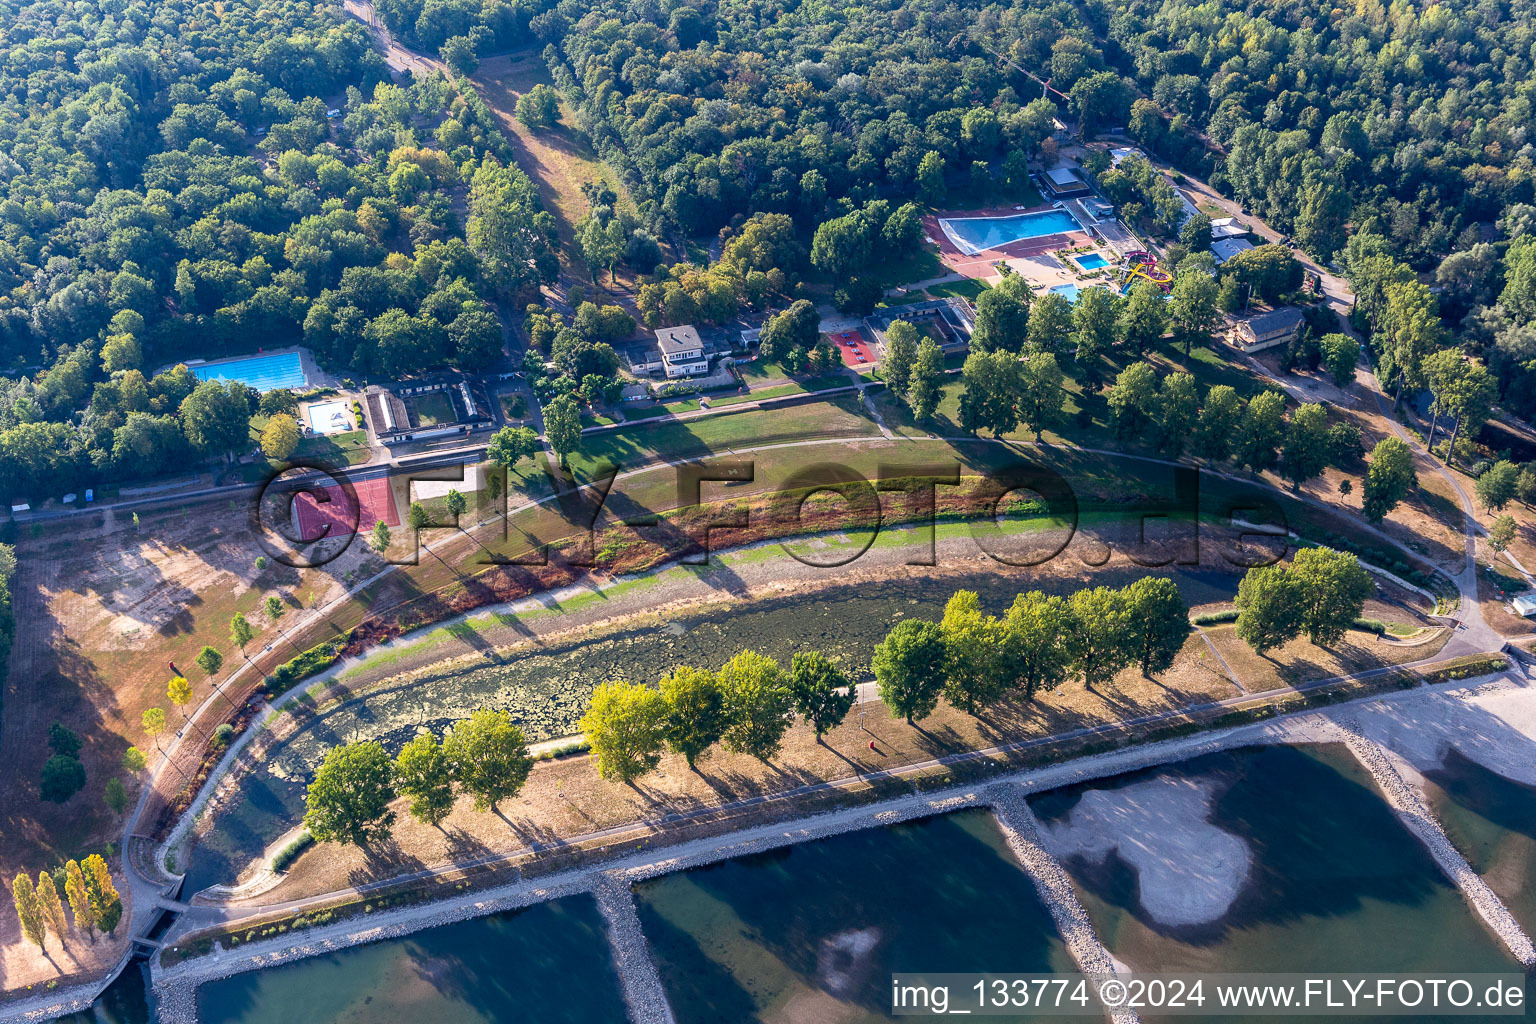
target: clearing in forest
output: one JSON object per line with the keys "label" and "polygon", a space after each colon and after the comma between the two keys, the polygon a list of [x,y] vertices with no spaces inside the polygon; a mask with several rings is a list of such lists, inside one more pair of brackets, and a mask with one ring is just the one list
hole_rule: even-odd
{"label": "clearing in forest", "polygon": [[[518,163],[537,185],[544,204],[556,218],[564,262],[577,276],[586,276],[587,268],[574,241],[575,225],[591,208],[580,187],[585,181],[603,182],[619,196],[619,206],[633,213],[635,207],[618,175],[596,154],[587,138],[574,127],[575,111],[562,99],[559,123],[546,130],[532,129],[514,117],[517,100],[537,84],[554,85],[541,55],[532,51],[484,59],[472,79],[486,101],[497,113],[509,135]],[[619,281],[633,286],[621,273]]]}

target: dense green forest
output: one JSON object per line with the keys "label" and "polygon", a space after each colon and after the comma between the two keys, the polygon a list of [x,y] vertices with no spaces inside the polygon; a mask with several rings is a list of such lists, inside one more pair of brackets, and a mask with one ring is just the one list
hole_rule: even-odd
{"label": "dense green forest", "polygon": [[[1051,2],[748,0],[688,3],[653,0],[383,0],[379,14],[401,38],[467,72],[479,55],[510,47],[538,47],[579,124],[639,203],[635,218],[596,190],[577,239],[594,277],[622,261],[644,276],[639,305],[647,323],[710,319],[791,300],[809,266],[838,283],[838,304],[866,308],[880,296],[864,267],[917,242],[920,205],[1027,193],[1028,161],[1053,156],[1058,116],[1092,133],[1119,126],[1157,155],[1209,181],[1350,275],[1385,378],[1476,409],[1484,385],[1442,381],[1425,362],[1449,346],[1483,358],[1495,392],[1519,412],[1536,413],[1536,245],[1532,244],[1533,11],[1529,0],[1331,7],[1319,3]],[[244,444],[232,420],[258,397],[153,367],[302,340],[334,371],[389,374],[443,364],[477,370],[500,358],[502,324],[558,272],[554,227],[486,106],[469,86],[437,76],[391,86],[363,27],[335,5],[240,0],[155,3],[0,0],[0,367],[0,486],[7,494],[143,475]],[[539,381],[542,392],[603,393],[612,368],[617,317],[596,307],[570,325],[541,314],[526,320],[562,376]],[[1101,174],[1101,185],[1173,242],[1176,195],[1144,164]],[[708,237],[724,229],[727,242],[714,265],[659,267],[662,240]],[[1177,239],[1170,263],[1209,273],[1199,232]]]}
{"label": "dense green forest", "polygon": [[0,383],[0,488],[9,496],[44,482],[54,490],[161,472],[188,460],[247,448],[246,422],[259,400],[240,386],[201,384],[184,371],[153,374],[154,366],[305,340],[332,370],[393,373],[447,363],[476,370],[502,358],[502,326],[491,299],[516,297],[556,271],[552,225],[483,100],[439,75],[394,87],[362,26],[335,6],[285,2],[93,4],[49,1],[0,5],[0,85],[5,97],[0,133],[0,363],[18,372]]}

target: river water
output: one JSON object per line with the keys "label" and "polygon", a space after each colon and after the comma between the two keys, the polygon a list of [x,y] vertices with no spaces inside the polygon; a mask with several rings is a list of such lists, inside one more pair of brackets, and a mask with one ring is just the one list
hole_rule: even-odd
{"label": "river water", "polygon": [[1006,971],[1049,972],[1074,970],[1072,961],[1036,888],[1014,858],[989,812],[969,811],[907,824],[849,834],[655,879],[635,887],[642,925],[679,1024],[762,1021],[766,1024],[866,1024],[890,1020],[891,972]]}
{"label": "river water", "polygon": [[198,992],[198,1018],[205,1024],[492,1024],[514,1020],[558,1024],[594,1024],[624,1020],[625,1010],[606,939],[606,924],[590,895],[582,895],[466,922],[448,925],[267,970],[248,972],[203,985]]}
{"label": "river water", "polygon": [[[1047,828],[1068,820],[1079,803],[1095,792],[1163,782],[1209,786],[1214,795],[1205,821],[1186,816],[1162,821],[1161,828],[1215,827],[1202,849],[1212,851],[1208,865],[1196,850],[1188,879],[1225,875],[1215,853],[1234,836],[1251,856],[1251,867],[1236,876],[1236,895],[1224,914],[1204,924],[1168,924],[1147,910],[1144,888],[1149,882],[1130,863],[1137,851],[1121,845],[1099,860],[1087,855],[1068,856],[1063,862],[1097,931],[1112,955],[1136,970],[1155,972],[1510,972],[1520,968],[1433,861],[1424,846],[1400,824],[1348,750],[1338,745],[1273,745],[1213,754],[1173,765],[1063,789],[1034,798],[1032,805]],[[1147,809],[1128,799],[1116,805],[1131,817]]]}

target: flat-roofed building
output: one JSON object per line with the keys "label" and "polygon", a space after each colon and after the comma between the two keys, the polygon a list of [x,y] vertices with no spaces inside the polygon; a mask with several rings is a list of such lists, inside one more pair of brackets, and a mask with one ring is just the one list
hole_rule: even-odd
{"label": "flat-roofed building", "polygon": [[1244,238],[1224,238],[1212,242],[1211,251],[1218,265],[1223,264],[1241,252],[1254,248],[1251,242]]}
{"label": "flat-roofed building", "polygon": [[1048,190],[1054,198],[1060,199],[1088,195],[1092,191],[1079,174],[1077,168],[1063,164],[1046,172],[1043,177]]}

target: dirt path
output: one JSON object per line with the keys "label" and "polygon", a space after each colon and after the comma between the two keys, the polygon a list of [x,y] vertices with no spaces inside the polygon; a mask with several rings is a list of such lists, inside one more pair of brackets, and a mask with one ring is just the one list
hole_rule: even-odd
{"label": "dirt path", "polygon": [[[789,821],[753,826],[729,834],[640,851],[596,867],[576,869],[430,903],[370,915],[367,921],[347,920],[241,946],[239,953],[200,957],[156,972],[156,992],[180,989],[179,1002],[186,1003],[195,984],[322,953],[579,892],[589,892],[615,881],[629,882],[838,834],[979,806],[1000,810],[1016,824],[1019,797],[1067,784],[1106,777],[1244,745],[1337,740],[1340,722],[1350,722],[1357,705],[1348,704],[1326,710],[1301,712],[1277,720],[1096,755],[1063,764],[1008,772],[984,784],[957,786],[933,793],[918,793]],[[1380,695],[1371,700],[1416,711],[1443,697],[1475,692],[1476,681],[1467,681]],[[316,901],[347,895],[343,892],[266,909],[299,909]],[[1526,681],[1511,674],[1486,685],[1525,687]],[[1090,924],[1083,943],[1085,953],[1091,954],[1093,936]],[[1039,884],[1039,866],[1026,861],[1026,868]],[[219,922],[204,920],[198,928],[213,926]]]}

